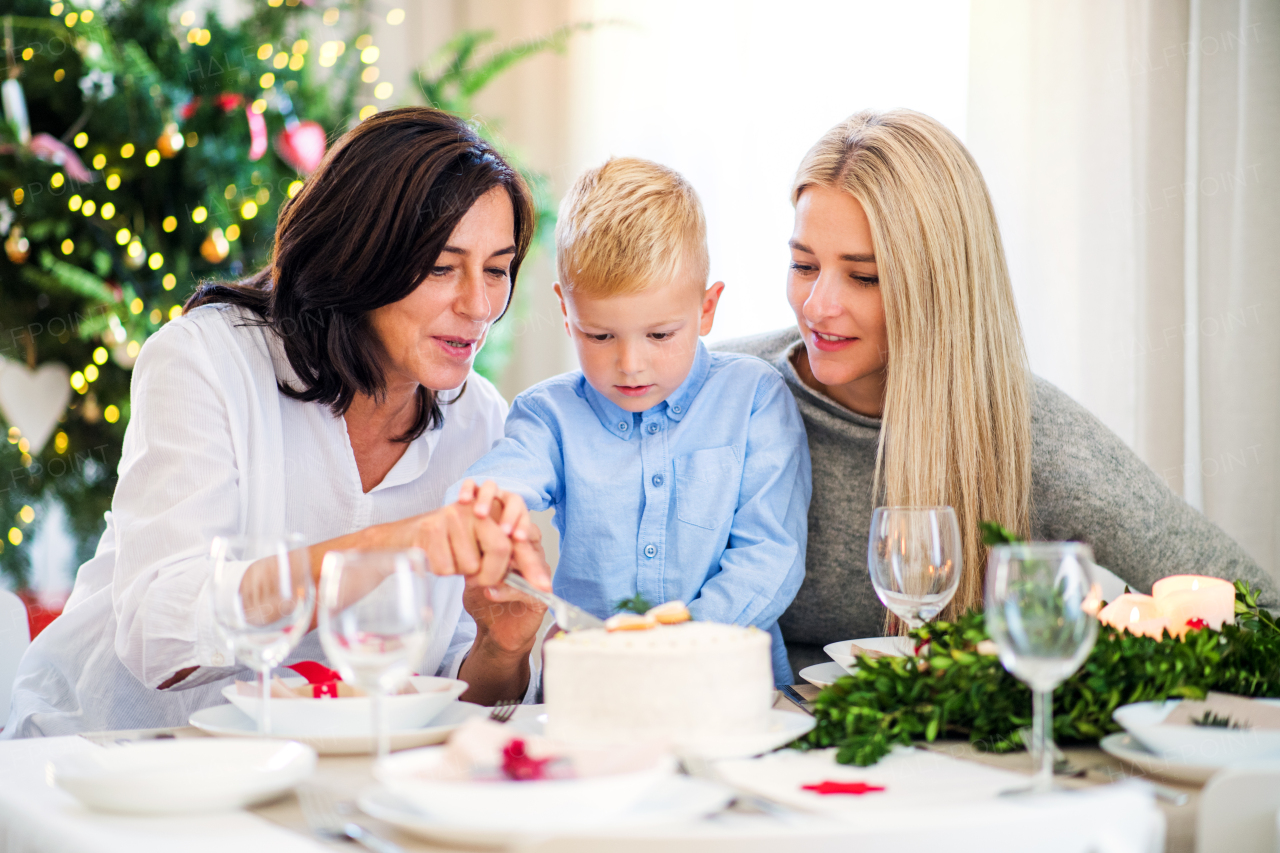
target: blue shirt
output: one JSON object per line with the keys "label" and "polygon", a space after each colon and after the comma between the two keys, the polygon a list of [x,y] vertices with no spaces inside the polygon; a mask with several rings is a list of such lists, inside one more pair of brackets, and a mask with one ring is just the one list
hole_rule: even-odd
{"label": "blue shirt", "polygon": [[505,425],[505,436],[465,474],[479,483],[490,479],[522,496],[532,510],[555,509],[554,522],[560,534],[560,555],[554,578],[555,593],[603,619],[613,614],[619,601],[639,594],[654,605],[676,599],[687,602],[694,619],[760,627],[772,633],[774,674],[778,684],[793,682],[777,620],[789,605],[803,581],[811,475],[806,432],[794,398],[778,373],[763,360],[734,353],[709,353],[700,341],[689,376],[665,401],[641,413],[626,412],[592,387],[580,371],[561,375],[530,388],[515,398]]}

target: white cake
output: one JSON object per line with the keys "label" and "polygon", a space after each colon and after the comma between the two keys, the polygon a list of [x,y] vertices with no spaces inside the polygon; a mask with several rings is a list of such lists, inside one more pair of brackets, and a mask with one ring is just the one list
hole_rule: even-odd
{"label": "white cake", "polygon": [[766,730],[773,699],[770,635],[758,629],[711,623],[690,622],[636,631],[583,630],[560,635],[545,643],[544,695],[547,707],[547,734],[557,739],[603,743],[632,742],[638,739],[660,739],[676,744],[692,740],[754,734]]}

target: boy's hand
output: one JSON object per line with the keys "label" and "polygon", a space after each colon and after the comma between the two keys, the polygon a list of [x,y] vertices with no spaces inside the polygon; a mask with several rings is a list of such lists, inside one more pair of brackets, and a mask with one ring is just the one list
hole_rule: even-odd
{"label": "boy's hand", "polygon": [[481,518],[489,517],[494,508],[495,501],[499,506],[496,518],[502,531],[516,542],[532,540],[537,534],[537,528],[526,505],[521,496],[516,493],[499,488],[495,481],[489,480],[479,487],[472,480],[468,479],[462,483],[457,503],[461,505],[472,505],[476,517]]}

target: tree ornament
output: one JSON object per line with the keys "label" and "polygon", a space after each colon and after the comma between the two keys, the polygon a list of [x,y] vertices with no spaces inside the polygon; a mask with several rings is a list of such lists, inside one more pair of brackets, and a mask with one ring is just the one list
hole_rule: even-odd
{"label": "tree ornament", "polygon": [[[85,101],[92,102],[102,101],[112,97],[115,92],[113,74],[100,69],[93,69],[80,79],[79,85]],[[96,43],[91,43],[101,52],[101,46]]]}
{"label": "tree ornament", "polygon": [[34,371],[20,363],[0,358],[0,412],[8,423],[17,428],[30,444],[29,454],[38,455],[56,428],[59,419],[67,407],[72,390],[69,383],[70,372],[64,364],[46,363]]}
{"label": "tree ornament", "polygon": [[19,142],[24,145],[28,144],[32,138],[24,91],[20,82],[15,76],[4,81],[0,86],[0,100],[2,100],[5,120],[12,126]]}
{"label": "tree ornament", "polygon": [[185,144],[183,137],[176,123],[168,123],[156,142],[156,148],[164,159],[172,159]]}
{"label": "tree ornament", "polygon": [[327,139],[323,127],[317,122],[306,120],[289,123],[275,138],[275,149],[282,160],[303,174],[309,174],[319,165],[325,154]]}
{"label": "tree ornament", "polygon": [[93,179],[93,175],[73,150],[59,140],[46,133],[37,133],[31,139],[28,148],[38,159],[62,167],[70,178],[81,183],[90,183]]}
{"label": "tree ornament", "polygon": [[249,105],[245,109],[246,118],[249,126],[251,142],[248,157],[249,161],[257,161],[265,154],[268,144],[268,133],[265,118],[261,113],[254,111],[253,106]]}
{"label": "tree ornament", "polygon": [[24,264],[29,256],[29,241],[24,237],[21,225],[13,225],[4,243],[5,252],[9,260],[15,264]]}
{"label": "tree ornament", "polygon": [[221,228],[213,228],[200,247],[200,253],[205,260],[212,264],[218,264],[224,261],[229,253],[229,244]]}

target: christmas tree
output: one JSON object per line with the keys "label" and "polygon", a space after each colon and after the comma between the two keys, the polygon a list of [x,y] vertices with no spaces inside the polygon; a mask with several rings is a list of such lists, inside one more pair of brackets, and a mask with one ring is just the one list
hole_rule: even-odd
{"label": "christmas tree", "polygon": [[[335,137],[389,102],[392,84],[380,80],[368,13],[363,3],[317,6],[297,0],[263,0],[233,26],[211,13],[177,12],[174,0],[101,0],[80,4],[42,0],[0,0],[4,31],[3,123],[0,127],[0,321],[0,411],[8,441],[0,441],[0,571],[19,589],[29,577],[31,540],[53,507],[61,504],[81,562],[93,553],[109,507],[129,408],[129,372],[145,339],[182,312],[182,304],[199,281],[240,276],[268,261],[279,204],[296,193]],[[515,62],[546,48],[562,50],[570,29],[539,40],[480,55],[492,33],[468,33],[453,40],[417,82],[424,102],[468,115],[472,95]],[[500,339],[484,351],[481,367],[491,373],[501,368],[504,348]],[[542,214],[551,213],[544,182],[534,177]],[[386,13],[390,25],[404,20],[401,9]]]}

